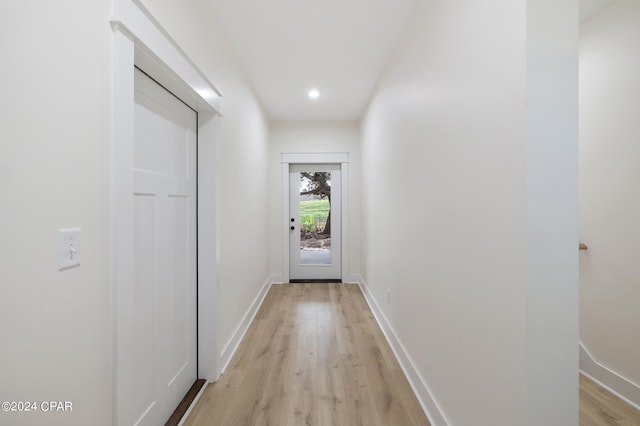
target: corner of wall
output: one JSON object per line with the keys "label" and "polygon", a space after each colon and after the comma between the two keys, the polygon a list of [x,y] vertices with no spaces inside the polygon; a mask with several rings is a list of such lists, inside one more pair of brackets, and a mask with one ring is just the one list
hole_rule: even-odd
{"label": "corner of wall", "polygon": [[357,284],[362,286],[363,285],[363,281],[361,276],[358,274],[350,274],[348,280],[349,280],[348,283],[350,283]]}
{"label": "corner of wall", "polygon": [[270,283],[273,284],[284,284],[284,278],[282,274],[272,274],[269,279]]}
{"label": "corner of wall", "polygon": [[428,419],[432,426],[447,426],[449,423],[435,399],[427,384],[416,367],[411,357],[406,350],[390,324],[384,315],[373,295],[360,275],[352,275],[354,282],[358,283],[365,298],[376,320],[400,365],[411,387]]}

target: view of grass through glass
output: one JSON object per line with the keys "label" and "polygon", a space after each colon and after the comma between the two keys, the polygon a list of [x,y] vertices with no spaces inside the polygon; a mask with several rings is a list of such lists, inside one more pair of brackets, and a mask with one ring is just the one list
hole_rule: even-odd
{"label": "view of grass through glass", "polygon": [[330,213],[331,193],[331,172],[300,172],[300,236],[301,264],[331,264],[331,217]]}

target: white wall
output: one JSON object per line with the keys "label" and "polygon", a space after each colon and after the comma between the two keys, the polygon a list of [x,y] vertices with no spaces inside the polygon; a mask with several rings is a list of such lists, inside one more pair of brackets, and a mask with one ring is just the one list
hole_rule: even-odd
{"label": "white wall", "polygon": [[218,179],[218,196],[219,276],[218,287],[220,302],[218,349],[224,351],[254,299],[269,277],[269,239],[268,222],[265,206],[269,204],[268,189],[268,121],[247,82],[243,72],[215,23],[215,18],[202,0],[192,0],[177,2],[166,0],[144,0],[145,5],[216,87],[223,92],[222,109],[217,143]]}
{"label": "white wall", "polygon": [[580,254],[580,339],[595,360],[619,375],[636,384],[635,403],[640,405],[640,342],[638,331],[640,327],[640,243],[640,202],[638,186],[640,177],[640,73],[640,2],[629,0],[617,0],[600,14],[582,25],[580,45],[580,233],[581,239],[590,248]]}
{"label": "white wall", "polygon": [[271,270],[273,275],[281,277],[283,273],[282,208],[282,176],[281,153],[288,152],[349,152],[349,202],[348,206],[349,220],[349,268],[348,275],[358,275],[360,271],[360,224],[361,220],[360,205],[360,131],[358,122],[352,121],[276,121],[271,123],[269,163],[269,170],[270,194],[269,207]]}
{"label": "white wall", "polygon": [[[0,146],[0,335],[2,340],[0,352],[0,401],[72,401],[74,410],[69,413],[0,413],[0,424],[23,425],[63,424],[68,425],[111,425],[110,266],[109,192],[110,122],[110,1],[69,0],[63,4],[45,1],[27,3],[19,0],[0,1],[0,48],[3,64],[0,105],[0,127],[3,133]],[[82,227],[82,266],[59,273],[57,261],[58,228]]]}
{"label": "white wall", "polygon": [[[411,24],[374,95],[362,123],[362,182],[363,210],[362,276],[449,425],[487,424],[498,425],[532,424],[559,425],[577,424],[577,3],[501,1],[488,4],[467,0],[446,1],[433,0],[420,2]],[[391,302],[387,304],[386,289],[391,290]]]}
{"label": "white wall", "polygon": [[[35,413],[11,415],[0,411],[0,424],[23,425],[65,425],[112,424],[112,325],[110,273],[110,220],[111,44],[113,37],[109,20],[112,14],[110,1],[66,1],[64,6],[44,1],[33,3],[11,0],[0,2],[0,50],[3,55],[2,93],[0,117],[3,136],[0,145],[0,334],[0,401],[72,401],[72,413]],[[268,206],[268,122],[202,1],[150,0],[144,2],[164,27],[212,82],[225,93],[219,129],[219,193],[220,247],[219,288],[221,301],[219,348],[228,340],[269,275],[268,220],[254,217],[251,206]],[[57,232],[61,227],[82,227],[82,266],[61,272],[57,270]]]}

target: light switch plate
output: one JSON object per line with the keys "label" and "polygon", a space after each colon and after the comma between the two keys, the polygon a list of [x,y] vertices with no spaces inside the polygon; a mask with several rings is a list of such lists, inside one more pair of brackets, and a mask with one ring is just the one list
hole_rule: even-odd
{"label": "light switch plate", "polygon": [[81,251],[80,238],[81,228],[69,228],[65,229],[60,229],[59,234],[59,270],[61,270],[80,265],[81,259]]}

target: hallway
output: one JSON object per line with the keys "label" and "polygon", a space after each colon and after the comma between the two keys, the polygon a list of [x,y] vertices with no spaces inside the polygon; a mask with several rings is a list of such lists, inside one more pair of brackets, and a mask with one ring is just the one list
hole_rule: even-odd
{"label": "hallway", "polygon": [[208,386],[184,425],[256,425],[260,424],[291,425],[428,425],[429,423],[374,318],[358,286],[350,284],[285,284],[272,286],[228,368],[217,383]]}
{"label": "hallway", "polygon": [[[72,0],[57,2],[0,1],[4,54],[3,141],[0,145],[0,240],[0,331],[4,344],[0,356],[0,401],[57,401],[73,403],[73,412],[0,413],[0,426],[130,426],[155,406],[173,410],[180,400],[164,405],[161,383],[171,383],[194,358],[150,332],[123,325],[132,321],[164,332],[176,341],[197,340],[195,378],[210,382],[187,424],[227,424],[426,423],[421,406],[432,425],[579,425],[577,377],[579,369],[640,407],[640,326],[639,199],[640,119],[640,59],[640,1],[614,0],[473,2],[468,0],[328,1],[323,2],[215,0]],[[339,156],[345,191],[340,244],[341,280],[357,285],[291,286],[290,217],[290,191],[284,158]],[[188,298],[188,314],[175,302],[186,295],[156,291],[155,282],[168,283],[173,273],[138,274],[153,263],[182,272],[187,256],[165,262],[144,246],[185,253],[185,244],[170,235],[182,228],[161,225],[155,193],[136,186],[145,169],[145,178],[197,177],[195,208],[182,197],[171,196],[172,211],[196,225],[197,262],[187,273],[197,277],[197,295]],[[136,108],[136,68],[144,72],[197,112],[197,169],[186,170],[187,154],[182,143],[135,145],[142,111]],[[198,324],[188,333],[170,332],[173,325],[195,314]],[[160,374],[153,374],[155,353],[167,355]],[[162,166],[151,170],[142,154],[152,152]],[[159,135],[174,134],[163,126],[149,126]],[[83,236],[70,243],[69,229]],[[134,380],[130,368],[146,377]],[[159,241],[154,231],[168,231]],[[137,244],[135,234],[149,236]]]}

